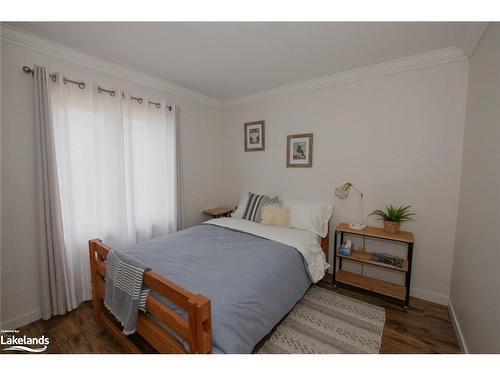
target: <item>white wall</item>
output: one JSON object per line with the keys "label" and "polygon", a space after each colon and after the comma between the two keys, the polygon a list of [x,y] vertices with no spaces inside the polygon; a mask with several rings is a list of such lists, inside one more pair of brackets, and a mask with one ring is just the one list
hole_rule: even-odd
{"label": "white wall", "polygon": [[1,116],[1,218],[2,226],[1,249],[1,323],[10,322],[14,325],[18,322],[26,323],[37,317],[39,312],[39,302],[37,268],[35,173],[35,135],[32,84],[31,77],[22,72],[22,65],[46,65],[52,71],[61,70],[69,77],[94,80],[106,87],[120,87],[129,89],[137,95],[147,95],[163,99],[172,104],[177,104],[181,106],[180,123],[181,129],[183,172],[185,188],[185,225],[189,226],[200,222],[203,218],[200,210],[217,204],[219,195],[218,188],[221,158],[219,134],[220,124],[220,110],[180,98],[97,71],[2,41],[1,70],[1,104],[3,110]]}
{"label": "white wall", "polygon": [[[468,61],[462,61],[437,65],[282,98],[223,111],[224,141],[225,204],[236,204],[240,193],[248,190],[256,192],[276,192],[289,197],[314,201],[334,201],[336,206],[334,214],[335,223],[357,219],[358,197],[354,193],[345,201],[334,200],[333,187],[350,180],[365,193],[365,212],[384,207],[386,203],[412,204],[417,214],[415,223],[404,224],[403,228],[414,232],[416,237],[412,294],[445,304],[448,300],[456,225],[463,137]],[[313,168],[285,168],[286,136],[290,134],[314,132]],[[243,139],[243,122],[266,120],[266,150],[262,152],[244,152]],[[395,278],[394,274],[385,272],[384,277],[390,281]],[[382,225],[371,218],[367,221],[373,225]],[[378,241],[377,250],[387,250]]]}
{"label": "white wall", "polygon": [[500,353],[500,200],[499,196],[500,188],[500,23],[491,23],[471,58],[468,82],[468,89],[460,197],[450,301],[464,346],[472,353]]}

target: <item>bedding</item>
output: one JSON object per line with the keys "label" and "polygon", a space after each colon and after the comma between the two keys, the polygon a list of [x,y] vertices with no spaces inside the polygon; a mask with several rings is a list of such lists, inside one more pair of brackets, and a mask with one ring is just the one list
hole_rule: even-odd
{"label": "bedding", "polygon": [[320,245],[320,238],[313,233],[307,231],[288,228],[275,227],[240,219],[224,218],[210,220],[205,223],[224,227],[239,231],[248,233],[280,243],[284,244],[296,249],[303,257],[311,280],[315,283],[323,278],[325,271],[329,266]]}
{"label": "bedding", "polygon": [[328,223],[333,211],[333,205],[330,204],[314,203],[302,201],[283,199],[282,204],[283,206],[288,208],[290,216],[290,227],[293,228],[305,230],[316,234],[324,238],[328,232]]}
{"label": "bedding", "polygon": [[[212,315],[213,353],[251,353],[255,345],[286,315],[305,293],[312,281],[317,281],[325,266],[324,257],[316,237],[316,247],[311,243],[314,239],[311,233],[283,228],[272,227],[245,220],[223,218],[210,220],[204,224],[148,241],[133,245],[122,250],[159,274],[196,294],[202,294],[211,300]],[[182,314],[180,309],[165,301],[170,306]]]}

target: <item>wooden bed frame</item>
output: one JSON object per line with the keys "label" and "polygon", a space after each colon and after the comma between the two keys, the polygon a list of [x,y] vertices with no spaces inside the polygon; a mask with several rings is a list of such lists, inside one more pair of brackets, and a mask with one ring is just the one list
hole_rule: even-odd
{"label": "wooden bed frame", "polygon": [[[182,354],[187,353],[181,343],[158,322],[166,326],[177,335],[189,343],[189,353],[212,353],[211,309],[210,300],[202,295],[196,295],[157,274],[150,269],[144,273],[143,284],[186,311],[188,315],[187,319],[180,316],[162,302],[150,294],[147,299],[146,305],[148,314],[139,311],[136,332],[156,350],[160,353],[167,353]],[[103,325],[106,330],[130,353],[143,353],[138,345],[127,336],[122,334],[122,329],[118,322],[108,313],[104,304],[105,288],[104,280],[106,273],[106,257],[111,248],[98,239],[89,240],[89,245],[94,315],[96,322]],[[329,234],[321,240],[321,247],[328,261]],[[154,320],[148,315],[154,316]]]}

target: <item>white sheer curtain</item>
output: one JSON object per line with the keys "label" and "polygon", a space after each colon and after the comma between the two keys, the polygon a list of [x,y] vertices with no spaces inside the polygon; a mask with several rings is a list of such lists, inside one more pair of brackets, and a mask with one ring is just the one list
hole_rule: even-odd
{"label": "white sheer curtain", "polygon": [[178,217],[181,209],[178,205],[178,180],[177,139],[178,135],[176,111],[168,111],[162,101],[158,106],[148,103],[154,100],[143,97],[142,104],[132,100],[128,94],[116,91],[114,96],[104,91],[99,92],[98,84],[86,83],[85,90],[72,83],[65,84],[63,78],[59,73],[55,82],[51,83],[50,92],[54,126],[55,144],[67,267],[69,276],[69,295],[74,308],[82,302],[91,298],[91,292],[88,250],[88,239],[99,238],[114,247],[119,247],[168,233],[178,229]]}
{"label": "white sheer curtain", "polygon": [[166,233],[174,231],[176,227],[176,168],[175,147],[176,141],[173,114],[152,104],[146,105],[133,101],[126,101],[123,106],[123,114],[125,149],[125,175],[127,191],[127,213],[129,229],[128,233],[132,241],[142,241]]}

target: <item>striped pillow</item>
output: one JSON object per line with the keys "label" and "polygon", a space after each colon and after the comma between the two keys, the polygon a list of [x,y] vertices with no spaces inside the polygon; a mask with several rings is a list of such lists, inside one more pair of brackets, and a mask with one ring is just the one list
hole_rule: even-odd
{"label": "striped pillow", "polygon": [[261,220],[262,209],[265,205],[272,204],[279,204],[279,197],[270,197],[266,195],[260,195],[252,193],[249,193],[249,196],[246,208],[242,216],[242,219],[248,220],[256,222],[260,222]]}

